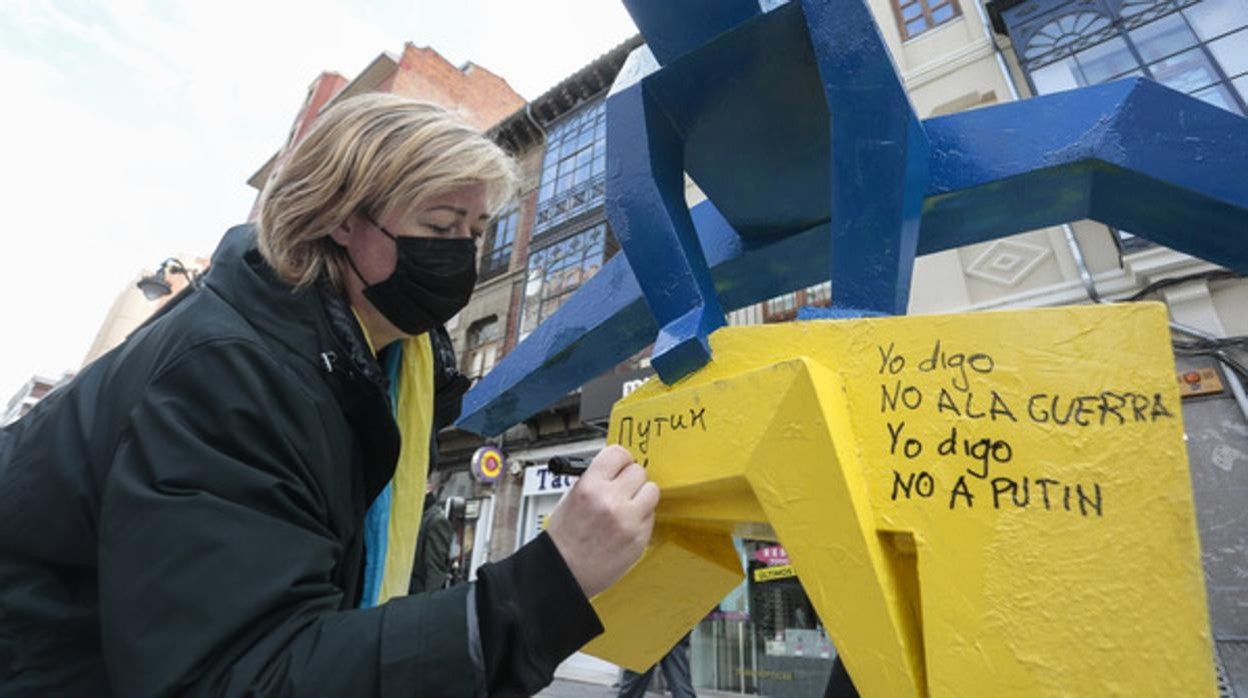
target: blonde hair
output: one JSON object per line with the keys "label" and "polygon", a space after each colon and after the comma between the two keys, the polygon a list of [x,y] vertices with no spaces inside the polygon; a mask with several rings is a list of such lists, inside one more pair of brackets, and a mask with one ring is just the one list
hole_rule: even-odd
{"label": "blonde hair", "polygon": [[344,250],[327,237],[353,214],[362,213],[378,220],[395,213],[406,214],[426,199],[458,186],[485,183],[490,213],[496,212],[513,197],[516,185],[516,163],[490,140],[449,111],[437,105],[391,94],[373,93],[346,99],[324,113],[263,192],[258,225],[259,252],[282,280],[300,290],[324,278],[341,288]]}

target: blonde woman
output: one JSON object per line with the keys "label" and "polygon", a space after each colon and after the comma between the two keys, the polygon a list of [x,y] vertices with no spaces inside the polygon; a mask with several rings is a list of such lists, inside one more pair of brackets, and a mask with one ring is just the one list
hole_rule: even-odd
{"label": "blonde woman", "polygon": [[513,164],[495,145],[438,107],[386,94],[347,99],[324,114],[265,192],[258,226],[241,226],[226,233],[201,290],[186,291],[155,318],[0,435],[0,695],[62,696],[265,695],[354,696],[527,695],[548,684],[557,664],[602,630],[587,599],[611,584],[636,560],[650,535],[658,491],[625,450],[606,449],[551,517],[547,532],[508,559],[482,568],[476,584],[406,598],[437,404],[453,409],[459,395],[437,395],[449,370],[438,329],[467,303],[475,281],[475,239],[513,190]]}

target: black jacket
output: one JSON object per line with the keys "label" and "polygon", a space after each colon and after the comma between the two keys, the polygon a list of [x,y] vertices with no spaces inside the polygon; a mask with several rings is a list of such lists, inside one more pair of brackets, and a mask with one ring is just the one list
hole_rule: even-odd
{"label": "black jacket", "polygon": [[398,599],[376,608],[357,611],[363,564],[363,518],[368,505],[392,475],[400,445],[382,375],[341,295],[318,288],[295,294],[276,279],[254,248],[254,230],[247,225],[227,232],[201,290],[185,295],[0,434],[0,695],[116,696],[203,695],[359,696],[526,695],[549,683],[555,666],[602,629],[549,537],[543,535],[507,560],[481,568],[476,585]]}
{"label": "black jacket", "polygon": [[409,585],[411,593],[440,590],[444,585],[448,576],[450,565],[449,555],[454,534],[452,525],[434,499],[433,493],[429,493],[426,497],[422,519],[417,540],[413,567]]}

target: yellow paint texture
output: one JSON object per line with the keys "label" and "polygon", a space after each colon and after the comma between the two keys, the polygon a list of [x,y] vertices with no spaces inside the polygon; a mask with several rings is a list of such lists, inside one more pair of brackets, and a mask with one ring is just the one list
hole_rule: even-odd
{"label": "yellow paint texture", "polygon": [[743,525],[770,524],[864,696],[1215,696],[1216,687],[1192,496],[1165,311],[1159,304],[1135,304],[958,315],[794,323],[722,329],[711,337],[714,362],[674,387],[651,381],[615,406],[608,440],[628,447],[664,491],[653,545],[621,582],[592,600],[607,630],[587,650],[638,671],[653,664],[742,578],[730,536]]}

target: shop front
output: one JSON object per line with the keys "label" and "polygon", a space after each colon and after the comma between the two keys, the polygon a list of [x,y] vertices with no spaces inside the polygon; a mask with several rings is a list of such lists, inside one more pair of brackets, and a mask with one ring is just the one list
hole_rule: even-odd
{"label": "shop front", "polygon": [[725,598],[695,629],[692,640],[691,662],[695,688],[756,695],[801,698],[822,697],[836,653],[782,547],[769,541],[739,540],[737,546],[747,576],[740,586]]}

